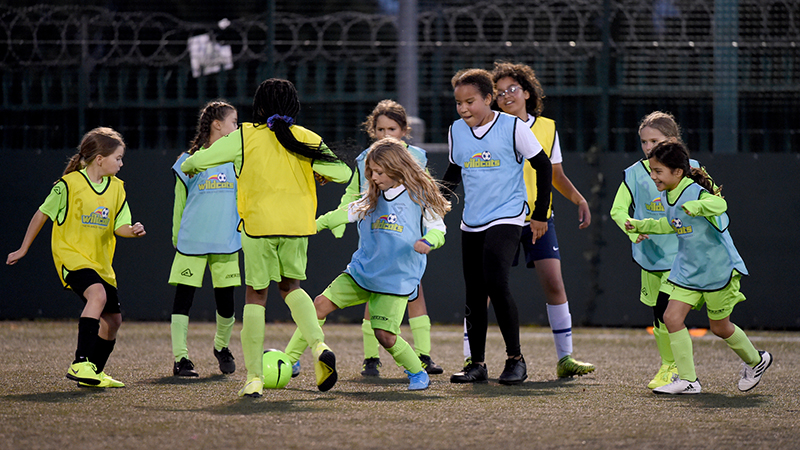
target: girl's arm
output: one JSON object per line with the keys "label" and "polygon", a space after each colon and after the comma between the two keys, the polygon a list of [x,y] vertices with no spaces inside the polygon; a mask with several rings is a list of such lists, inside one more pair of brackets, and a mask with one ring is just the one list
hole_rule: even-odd
{"label": "girl's arm", "polygon": [[[321,175],[326,179],[336,183],[343,184],[350,181],[353,173],[349,166],[342,161],[337,159],[336,161],[328,162],[316,160],[312,163],[312,167],[315,172]],[[333,152],[322,142],[321,149],[326,153],[333,154]]]}
{"label": "girl's arm", "polygon": [[173,246],[177,247],[178,234],[180,229],[180,226],[188,195],[186,187],[179,177],[175,176],[175,180],[173,216],[172,237]]}
{"label": "girl's arm", "polygon": [[31,245],[43,226],[49,218],[49,217],[39,210],[37,210],[33,216],[29,224],[21,246],[18,250],[9,254],[7,258],[7,264],[12,265],[25,256]]}
{"label": "girl's arm", "polygon": [[426,209],[423,214],[423,225],[425,230],[427,230],[424,236],[414,244],[414,250],[422,254],[427,254],[431,251],[439,248],[444,245],[445,239],[446,227],[442,218]]}
{"label": "girl's arm", "polygon": [[[346,218],[348,205],[352,202],[360,199],[359,184],[359,178],[357,172],[354,171],[350,181],[347,186],[344,194],[342,195],[339,206],[335,209],[317,218],[316,223],[318,232],[324,229],[330,229],[335,238],[341,238],[346,230]],[[345,218],[341,218],[342,214]]]}
{"label": "girl's arm", "polygon": [[645,234],[631,233],[626,229],[626,222],[631,219],[629,212],[633,199],[629,191],[624,182],[620,184],[611,208],[610,215],[612,219],[628,236],[633,243],[638,243],[649,237]]}
{"label": "girl's arm", "polygon": [[443,188],[441,193],[449,202],[454,192],[460,184],[462,180],[461,171],[462,167],[451,162],[448,167],[441,181]]}
{"label": "girl's arm", "polygon": [[574,186],[569,178],[565,174],[561,163],[552,164],[552,173],[553,175],[552,184],[562,195],[573,203],[578,206],[579,222],[579,229],[587,228],[591,222],[591,215],[588,203],[578,190]]}
{"label": "girl's arm", "polygon": [[689,215],[694,217],[699,216],[708,217],[712,217],[720,215],[727,211],[727,203],[725,199],[719,196],[711,194],[707,192],[702,193],[700,199],[686,202],[682,206],[683,210]]}
{"label": "girl's arm", "polygon": [[534,203],[531,214],[530,227],[532,231],[532,243],[535,243],[538,238],[544,235],[547,230],[547,215],[551,205],[552,167],[549,159],[544,151],[540,151],[534,156],[527,160],[536,173],[536,181],[537,197]]}
{"label": "girl's arm", "polygon": [[143,237],[146,233],[144,227],[141,223],[137,222],[132,225],[123,225],[119,227],[114,231],[117,236],[129,238],[136,237]]}
{"label": "girl's arm", "polygon": [[670,224],[668,217],[663,217],[657,220],[651,219],[636,220],[638,219],[630,219],[625,222],[625,231],[652,234],[670,234],[675,233],[675,231]]}
{"label": "girl's arm", "polygon": [[242,159],[242,139],[241,128],[217,140],[209,147],[196,152],[182,163],[180,169],[188,175],[193,175],[209,168],[214,167],[229,162],[233,162],[238,174],[241,169]]}

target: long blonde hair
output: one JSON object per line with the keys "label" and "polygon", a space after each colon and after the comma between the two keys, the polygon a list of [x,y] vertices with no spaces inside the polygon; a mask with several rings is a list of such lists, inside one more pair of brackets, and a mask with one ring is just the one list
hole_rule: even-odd
{"label": "long blonde hair", "polygon": [[439,183],[430,176],[419,164],[408,151],[403,143],[395,138],[387,137],[372,143],[367,154],[365,164],[365,177],[368,183],[368,187],[362,198],[355,207],[356,211],[362,211],[367,214],[375,209],[381,192],[372,179],[371,162],[381,167],[386,175],[406,187],[413,201],[424,209],[428,209],[442,218],[451,208],[451,204],[440,192]]}

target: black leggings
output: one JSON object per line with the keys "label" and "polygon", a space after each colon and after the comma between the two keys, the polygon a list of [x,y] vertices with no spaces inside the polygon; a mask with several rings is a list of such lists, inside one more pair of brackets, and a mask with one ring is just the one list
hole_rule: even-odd
{"label": "black leggings", "polygon": [[664,323],[664,314],[669,302],[669,294],[663,292],[659,292],[657,296],[657,300],[656,304],[653,308],[654,316],[654,326],[659,327],[660,323]]}
{"label": "black leggings", "polygon": [[506,345],[506,354],[510,356],[520,355],[519,320],[517,307],[509,288],[509,272],[519,241],[521,233],[521,226],[503,224],[493,226],[482,232],[462,232],[462,262],[466,291],[466,299],[465,316],[472,360],[480,362],[485,360],[485,349],[488,320],[487,297],[491,299],[500,330]]}
{"label": "black leggings", "polygon": [[[173,305],[173,310],[172,314],[188,315],[193,302],[194,295],[196,288],[188,285],[178,284],[176,287],[176,293]],[[224,318],[231,318],[234,314],[234,287],[227,287],[223,288],[214,288],[215,299],[216,305],[216,309],[220,316]]]}

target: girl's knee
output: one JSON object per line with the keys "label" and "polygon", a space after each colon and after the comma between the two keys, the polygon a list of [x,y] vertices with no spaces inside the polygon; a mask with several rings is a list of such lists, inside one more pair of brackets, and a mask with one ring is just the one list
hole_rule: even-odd
{"label": "girl's knee", "polygon": [[394,346],[396,342],[396,335],[393,334],[385,330],[375,329],[375,336],[378,341],[381,345],[383,347],[388,349]]}

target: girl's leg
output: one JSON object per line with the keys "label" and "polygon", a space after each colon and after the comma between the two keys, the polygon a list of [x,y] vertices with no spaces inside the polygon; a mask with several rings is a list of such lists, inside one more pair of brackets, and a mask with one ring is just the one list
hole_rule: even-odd
{"label": "girl's leg", "polygon": [[659,292],[657,297],[656,304],[653,308],[654,317],[653,328],[653,333],[661,360],[661,364],[657,373],[647,386],[651,390],[668,384],[672,382],[672,378],[678,373],[670,342],[669,333],[664,322],[664,314],[669,302],[669,295],[663,292]]}
{"label": "girl's leg", "polygon": [[218,361],[220,370],[224,374],[229,374],[235,372],[235,364],[233,356],[228,348],[233,327],[235,322],[234,311],[234,286],[219,288],[214,288],[214,292],[216,305],[216,331],[214,339],[214,354]]}
{"label": "girl's leg", "polygon": [[[362,322],[362,336],[364,352],[364,364],[366,365],[369,360],[379,359],[379,348],[380,346],[379,342],[376,338],[369,319],[369,309],[368,304],[365,304],[364,315]],[[377,376],[378,374],[374,374],[370,373],[371,376]],[[374,369],[377,372],[377,368]]]}
{"label": "girl's leg", "polygon": [[384,330],[376,329],[375,332],[376,337],[380,343],[392,356],[396,362],[406,370],[412,373],[417,373],[423,370],[421,363],[411,346],[401,337]]}
{"label": "girl's leg", "polygon": [[[267,288],[257,290],[247,285],[245,297],[246,302],[243,312],[243,323],[241,333],[241,342],[247,373],[247,384],[256,379],[261,379],[263,375],[263,347],[265,327],[265,310],[267,295]],[[260,389],[255,385],[253,389],[259,394],[240,391],[240,395],[260,396]]]}
{"label": "girl's leg", "polygon": [[462,263],[466,293],[465,316],[466,328],[469,340],[469,345],[473,363],[483,364],[485,355],[485,346],[488,323],[488,315],[486,305],[486,300],[488,296],[484,279],[483,258],[483,250],[486,232],[462,232]]}
{"label": "girl's leg", "polygon": [[[506,347],[506,353],[509,358],[521,356],[519,337],[519,327],[518,310],[509,286],[509,274],[514,255],[519,242],[521,227],[510,225],[497,225],[486,230],[486,236],[483,248],[483,277],[485,281],[487,293],[491,300]],[[486,302],[486,296],[482,296],[481,303]],[[473,358],[475,353],[473,349]]]}
{"label": "girl's leg", "polygon": [[[177,284],[176,287],[171,318],[171,326],[172,346],[175,363],[180,361],[184,358],[189,359],[187,341],[189,317],[188,314],[193,302],[193,298],[196,290],[195,286],[190,286],[182,284]],[[185,370],[185,376],[197,376],[193,369]]]}
{"label": "girl's leg", "polygon": [[98,338],[95,344],[94,356],[89,360],[95,364],[97,373],[103,372],[106,364],[115,346],[117,333],[122,323],[122,317],[121,313],[102,313],[100,320],[100,325],[98,333]]}
{"label": "girl's leg", "polygon": [[716,335],[724,340],[731,349],[750,367],[755,367],[762,359],[759,353],[747,336],[744,331],[730,321],[730,315],[721,320],[713,320],[709,319],[711,331]]}
{"label": "girl's leg", "polygon": [[680,379],[692,382],[697,380],[693,358],[693,348],[690,334],[684,324],[685,318],[692,308],[689,304],[676,300],[670,300],[664,314],[664,320],[669,333],[670,344],[674,357]]}

